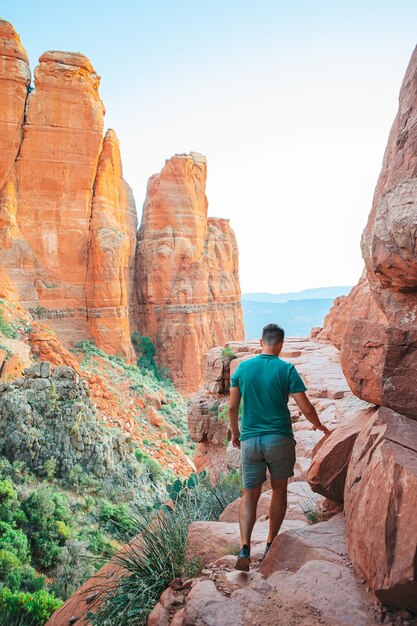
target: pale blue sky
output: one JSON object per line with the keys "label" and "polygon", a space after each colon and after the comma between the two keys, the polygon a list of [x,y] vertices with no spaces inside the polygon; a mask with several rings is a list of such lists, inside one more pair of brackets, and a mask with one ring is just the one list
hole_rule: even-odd
{"label": "pale blue sky", "polygon": [[120,138],[125,177],[133,189],[140,215],[148,177],[162,167],[165,159],[177,152],[198,151],[207,155],[209,214],[230,218],[239,242],[242,290],[281,292],[330,285],[355,283],[361,273],[360,236],[367,218],[390,127],[396,112],[399,87],[416,40],[417,8],[416,0],[376,1],[314,1],[178,0],[61,2],[0,0],[0,15],[14,24],[30,56],[32,71],[41,53],[51,48],[86,53],[102,79],[100,91],[107,110],[105,125],[114,128]]}

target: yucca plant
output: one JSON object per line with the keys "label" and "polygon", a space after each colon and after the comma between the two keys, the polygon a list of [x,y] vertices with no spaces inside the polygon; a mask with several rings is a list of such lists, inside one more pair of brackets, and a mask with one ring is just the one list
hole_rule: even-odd
{"label": "yucca plant", "polygon": [[216,520],[227,505],[240,495],[240,476],[232,477],[223,474],[216,484],[212,484],[206,472],[192,475],[185,481],[178,480],[167,486],[167,490],[174,503],[175,509],[164,504],[153,519],[148,517],[137,520],[137,536],[135,540],[126,545],[114,559],[116,564],[122,568],[125,573],[119,579],[115,587],[108,591],[103,603],[97,614],[88,616],[96,626],[145,626],[148,615],[157,602],[162,592],[173,578],[188,578],[198,575],[200,568],[199,559],[193,555],[187,555],[186,546],[189,525],[195,521]]}

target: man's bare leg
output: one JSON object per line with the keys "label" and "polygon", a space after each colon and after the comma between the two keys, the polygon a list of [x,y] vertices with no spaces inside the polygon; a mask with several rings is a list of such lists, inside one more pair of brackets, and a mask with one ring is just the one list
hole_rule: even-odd
{"label": "man's bare leg", "polygon": [[267,543],[270,544],[278,533],[285,515],[287,507],[287,487],[288,479],[271,479],[272,495],[269,510],[269,533]]}
{"label": "man's bare leg", "polygon": [[257,504],[261,493],[261,486],[250,489],[243,489],[239,512],[239,519],[241,543],[241,550],[235,566],[236,569],[243,571],[248,571],[250,562],[250,551],[251,535],[256,519]]}
{"label": "man's bare leg", "polygon": [[251,535],[256,519],[257,504],[261,493],[261,486],[250,489],[243,489],[239,512],[239,519],[240,531],[241,545],[247,545],[250,549]]}

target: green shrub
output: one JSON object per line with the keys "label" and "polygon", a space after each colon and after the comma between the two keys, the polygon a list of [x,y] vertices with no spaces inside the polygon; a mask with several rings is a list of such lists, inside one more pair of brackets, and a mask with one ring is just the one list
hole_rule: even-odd
{"label": "green shrub", "polygon": [[[167,472],[161,465],[158,461],[154,459],[142,450],[140,448],[136,448],[134,453],[137,460],[144,465],[148,473],[150,480],[154,482],[158,482],[162,480],[166,476]],[[143,440],[144,443],[149,440]],[[147,445],[151,445],[150,441]]]}
{"label": "green shrub", "polygon": [[232,348],[230,347],[226,347],[222,350],[221,354],[223,361],[228,362],[230,362],[235,356],[235,354]]}
{"label": "green shrub", "polygon": [[115,505],[108,501],[104,501],[101,506],[99,513],[99,517],[102,527],[113,536],[116,536],[126,540],[130,539],[136,533],[136,523],[126,504],[122,503]]}
{"label": "green shrub", "polygon": [[21,579],[21,563],[14,553],[4,549],[0,549],[0,581],[13,591],[17,591],[20,589]]}
{"label": "green shrub", "polygon": [[4,335],[5,337],[10,338],[16,338],[18,335],[15,330],[12,324],[12,323],[7,322],[4,316],[4,313],[2,308],[0,308],[0,333]]}
{"label": "green shrub", "polygon": [[139,541],[128,544],[123,552],[116,554],[115,561],[129,574],[122,578],[116,588],[109,591],[104,603],[96,616],[91,616],[94,624],[102,626],[145,626],[148,614],[156,603],[160,595],[172,579],[178,577],[187,578],[197,574],[200,568],[196,558],[188,559],[186,555],[186,542],[189,523],[198,519],[198,514],[191,504],[186,501],[174,511],[167,508],[152,520],[147,517],[136,521],[136,534],[140,535]]}
{"label": "green shrub", "polygon": [[19,484],[24,483],[26,484],[35,479],[35,477],[32,473],[24,461],[14,461],[12,464],[7,458],[0,458],[0,481],[8,478],[15,483]]}
{"label": "green shrub", "polygon": [[203,472],[199,474],[193,474],[185,481],[178,479],[166,487],[171,498],[175,500],[175,510],[163,505],[160,509],[159,514],[152,519],[147,516],[137,520],[135,532],[137,538],[116,555],[115,560],[128,574],[120,579],[116,587],[109,590],[104,603],[96,615],[88,614],[96,626],[145,626],[148,615],[171,580],[177,577],[184,578],[197,575],[199,568],[198,559],[187,556],[186,543],[189,525],[194,521],[217,519],[226,506],[240,494],[240,475],[234,474],[222,475],[217,484],[212,484],[207,474]]}
{"label": "green shrub", "polygon": [[30,494],[22,503],[22,508],[28,519],[24,529],[30,540],[33,561],[36,567],[46,568],[50,567],[55,563],[63,545],[71,534],[71,520],[72,516],[68,499],[64,494],[56,491],[51,487],[45,487],[41,486]]}
{"label": "green shrub", "polygon": [[0,623],[9,626],[42,626],[59,607],[62,603],[62,601],[44,590],[41,590],[34,593],[14,593],[9,589],[4,587],[0,589]]}
{"label": "green shrub", "polygon": [[59,556],[56,567],[53,573],[54,574],[55,582],[52,587],[53,591],[65,600],[89,578],[95,573],[95,560],[92,559],[92,554],[88,551],[87,542],[71,539],[64,546]]}
{"label": "green shrub", "polygon": [[28,563],[30,559],[29,548],[29,543],[27,537],[22,531],[23,530],[13,528],[8,522],[0,522],[0,550],[7,550],[8,552],[13,553],[22,564]]}
{"label": "green shrub", "polygon": [[18,493],[10,479],[9,478],[0,481],[0,521],[10,522],[15,521],[19,511]]}
{"label": "green shrub", "polygon": [[57,471],[57,459],[54,457],[50,457],[44,464],[44,472],[46,477],[48,481],[52,482],[56,475]]}
{"label": "green shrub", "polygon": [[151,340],[148,336],[143,336],[136,330],[131,337],[134,348],[139,358],[138,359],[137,364],[140,368],[151,371],[157,379],[161,380],[162,378],[161,374],[155,361],[155,348]]}

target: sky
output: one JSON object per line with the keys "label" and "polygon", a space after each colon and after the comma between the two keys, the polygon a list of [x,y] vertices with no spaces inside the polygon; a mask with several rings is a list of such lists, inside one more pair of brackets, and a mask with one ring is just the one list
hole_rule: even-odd
{"label": "sky", "polygon": [[177,153],[196,151],[206,155],[208,162],[207,192],[210,216],[229,218],[236,234],[240,253],[240,278],[243,292],[284,292],[324,286],[356,284],[363,268],[359,240],[367,221],[389,131],[397,110],[399,88],[416,41],[417,3],[413,0],[331,0],[144,0],[73,0],[69,2],[37,0],[0,0],[0,16],[13,23],[29,55],[32,72],[42,52],[53,49],[81,52],[88,56],[101,78],[100,93],[106,108],[105,128],[114,128],[120,140],[125,178],[133,189],[140,219],[149,176],[161,170],[166,159]]}

